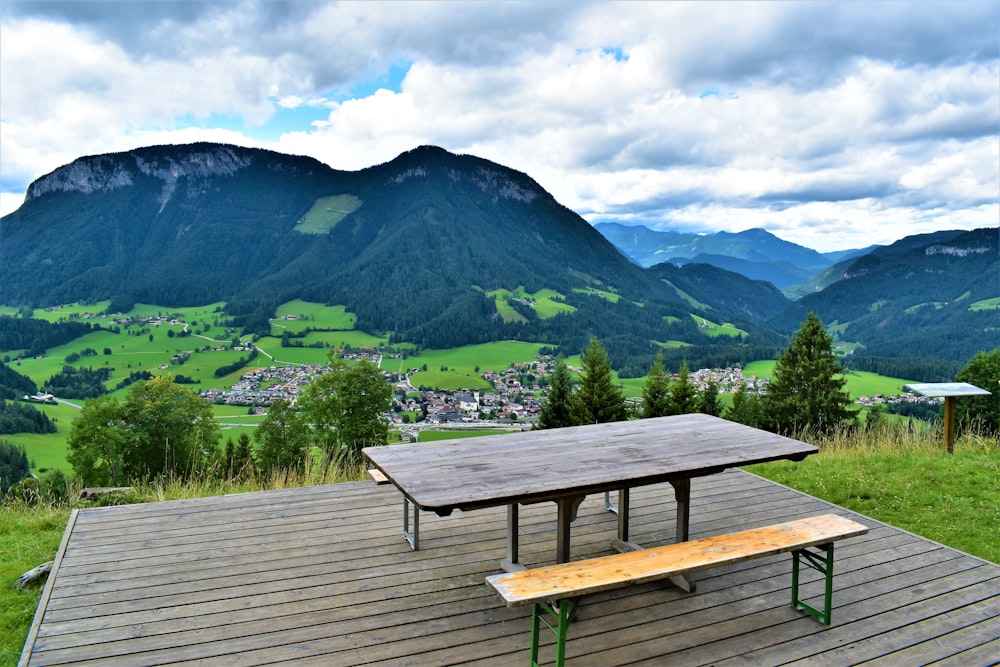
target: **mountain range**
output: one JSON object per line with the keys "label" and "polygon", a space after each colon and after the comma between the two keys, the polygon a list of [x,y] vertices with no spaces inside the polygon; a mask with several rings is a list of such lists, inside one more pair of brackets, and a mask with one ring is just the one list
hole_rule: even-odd
{"label": "mountain range", "polygon": [[769,281],[790,296],[799,296],[797,288],[809,283],[825,270],[839,262],[871,252],[876,246],[859,249],[823,253],[781,239],[763,229],[758,228],[735,233],[723,232],[704,234],[652,230],[643,226],[633,226],[616,223],[598,222],[594,226],[622,252],[642,266],[647,267],[666,262],[681,265],[692,263],[708,264],[732,271],[753,279]]}
{"label": "mountain range", "polygon": [[[624,231],[638,238],[642,229],[595,228],[553,198],[529,176],[483,159],[424,145],[385,163],[352,172],[335,170],[311,158],[233,146],[206,144],[146,147],[127,152],[83,157],[32,182],[21,207],[0,220],[0,305],[32,307],[110,298],[116,311],[140,302],[171,306],[223,302],[235,325],[265,333],[277,305],[296,298],[344,306],[357,315],[357,328],[428,348],[510,339],[545,342],[570,355],[580,351],[592,335],[599,337],[622,375],[643,374],[657,349],[674,356],[728,363],[772,356],[812,309],[843,338],[863,344],[868,355],[885,357],[924,356],[918,349],[902,349],[891,341],[916,339],[933,330],[933,358],[964,360],[996,344],[1000,310],[969,306],[1000,296],[996,229],[941,233],[846,257],[825,255],[780,240],[762,230],[688,238],[659,254],[693,261],[652,264],[621,252]],[[799,270],[811,293],[793,302],[774,280],[758,280],[704,259],[724,256],[760,267],[784,263]],[[740,335],[721,336],[704,322],[729,323]],[[966,336],[948,334],[952,322],[962,322]]]}

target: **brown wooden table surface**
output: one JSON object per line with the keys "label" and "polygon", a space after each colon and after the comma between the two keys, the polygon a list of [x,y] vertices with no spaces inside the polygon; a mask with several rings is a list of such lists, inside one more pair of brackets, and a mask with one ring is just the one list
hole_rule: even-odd
{"label": "brown wooden table surface", "polygon": [[673,484],[678,505],[678,542],[687,539],[690,478],[718,473],[728,468],[782,459],[799,460],[818,451],[813,445],[705,414],[683,415],[482,437],[366,448],[362,452],[417,508],[446,516],[456,509],[467,510],[502,505],[509,506],[508,566],[516,567],[517,505],[552,500],[559,506],[557,561],[569,560],[569,526],[582,499],[589,494],[620,490],[618,547],[629,544],[627,497],[629,488],[664,482]]}

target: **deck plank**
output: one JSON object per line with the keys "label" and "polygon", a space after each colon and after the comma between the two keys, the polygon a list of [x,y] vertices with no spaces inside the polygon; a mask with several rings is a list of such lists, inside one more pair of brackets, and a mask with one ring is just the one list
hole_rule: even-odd
{"label": "deck plank", "polygon": [[[442,517],[421,513],[421,551],[412,551],[401,535],[402,496],[392,487],[367,482],[78,511],[66,534],[21,665],[259,665],[281,663],[301,665],[471,665],[508,667],[527,658],[529,608],[508,608],[484,581],[497,571],[505,550],[505,509],[487,508]],[[691,537],[702,537],[832,512],[868,525],[870,533],[838,543],[832,627],[827,628],[790,608],[790,557],[777,555],[699,572],[694,595],[658,583],[588,595],[568,636],[569,664],[728,665],[797,663],[903,665],[938,661],[943,665],[986,665],[995,658],[1000,625],[1000,567],[738,470],[692,480]],[[631,496],[632,538],[645,545],[672,541],[675,525],[673,490],[667,483],[634,489]],[[573,527],[573,559],[611,554],[617,520],[594,494],[582,504]],[[555,506],[550,502],[521,507],[521,561],[530,566],[555,562]],[[803,593],[820,596],[818,573],[803,572]],[[544,640],[541,656],[551,656],[551,640]]]}

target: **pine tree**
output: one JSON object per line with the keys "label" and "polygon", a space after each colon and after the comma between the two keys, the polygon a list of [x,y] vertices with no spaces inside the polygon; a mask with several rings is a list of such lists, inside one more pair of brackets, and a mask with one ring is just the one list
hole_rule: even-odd
{"label": "pine tree", "polygon": [[545,400],[540,413],[538,423],[538,429],[558,428],[575,425],[570,409],[573,389],[571,376],[563,358],[559,356],[555,364]]}
{"label": "pine tree", "polygon": [[769,431],[790,435],[798,435],[807,429],[818,434],[827,434],[840,425],[852,421],[857,411],[849,409],[853,401],[846,389],[846,378],[842,377],[843,369],[833,353],[832,337],[827,333],[818,317],[811,311],[791,341],[785,353],[779,355],[767,393],[762,400],[764,422]]}
{"label": "pine tree", "polygon": [[649,370],[643,387],[642,396],[643,402],[641,412],[641,418],[648,418],[665,416],[670,414],[670,384],[664,368],[662,352],[659,352]]}
{"label": "pine tree", "polygon": [[698,408],[698,393],[695,387],[689,380],[689,370],[686,361],[683,361],[678,376],[678,380],[671,386],[670,395],[670,414],[685,414],[696,412]]}
{"label": "pine tree", "polygon": [[725,418],[732,421],[754,427],[759,427],[761,424],[761,405],[759,397],[756,394],[752,395],[747,391],[746,386],[741,384],[733,396],[732,406],[725,412]]}
{"label": "pine tree", "polygon": [[575,424],[603,423],[626,420],[627,416],[626,404],[621,390],[613,384],[611,365],[603,348],[596,337],[592,337],[588,349],[582,353],[582,369],[580,386],[573,394],[571,410]]}
{"label": "pine tree", "polygon": [[250,471],[253,465],[251,443],[250,435],[244,432],[239,435],[233,461],[233,468],[234,478],[239,479],[243,479]]}
{"label": "pine tree", "polygon": [[714,416],[721,416],[723,408],[719,400],[718,384],[715,381],[710,379],[706,384],[705,390],[701,394],[699,400],[699,412]]}

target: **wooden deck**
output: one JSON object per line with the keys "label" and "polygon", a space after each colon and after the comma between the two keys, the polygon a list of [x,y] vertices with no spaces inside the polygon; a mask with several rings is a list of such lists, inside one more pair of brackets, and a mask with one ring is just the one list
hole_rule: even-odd
{"label": "wooden deck", "polygon": [[[507,609],[484,581],[505,554],[505,508],[486,509],[444,517],[421,513],[421,550],[413,553],[401,535],[402,499],[392,486],[358,483],[80,511],[72,516],[22,657],[21,665],[256,665],[278,663],[305,665],[486,665],[509,667],[527,662],[529,608]],[[790,557],[774,556],[699,573],[694,594],[661,585],[645,585],[587,596],[569,633],[568,662],[572,665],[902,665],[994,665],[1000,658],[1000,567],[735,469],[692,481],[691,537],[701,537],[834,511],[871,527],[868,534],[838,543],[833,625],[826,628],[790,607]],[[673,540],[674,507],[670,485],[636,488],[632,495],[632,538],[649,545]],[[586,499],[573,526],[572,558],[609,554],[616,523],[597,495]],[[521,508],[521,560],[528,566],[554,562],[555,505],[544,503]]]}

